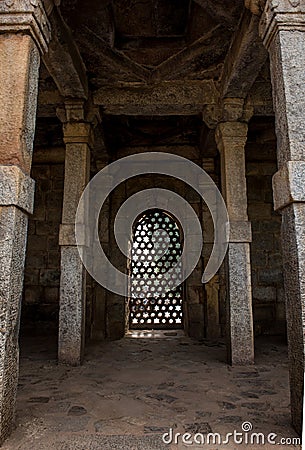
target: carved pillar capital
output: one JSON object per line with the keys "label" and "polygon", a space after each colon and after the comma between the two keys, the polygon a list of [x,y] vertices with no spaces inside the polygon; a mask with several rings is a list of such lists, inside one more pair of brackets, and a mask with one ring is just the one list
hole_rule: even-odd
{"label": "carved pillar capital", "polygon": [[224,98],[222,104],[222,122],[237,122],[248,123],[253,115],[253,108],[248,101],[242,98]]}
{"label": "carved pillar capital", "polygon": [[99,108],[94,106],[89,102],[85,102],[80,99],[70,99],[65,101],[65,108],[57,108],[57,115],[63,124],[64,138],[65,144],[72,143],[87,143],[91,149],[93,146],[93,139],[94,141],[93,131],[96,125],[101,122],[101,117],[99,113]]}
{"label": "carved pillar capital", "polygon": [[253,115],[253,108],[248,101],[242,98],[233,98],[229,97],[224,99],[217,104],[211,105],[207,105],[203,110],[203,120],[209,128],[214,129],[221,123],[236,122],[244,123],[248,123]]}
{"label": "carved pillar capital", "polygon": [[206,105],[203,107],[202,114],[203,121],[207,126],[210,129],[215,129],[220,121],[221,117],[221,109],[219,105],[220,104],[212,104],[210,105]]}
{"label": "carved pillar capital", "polygon": [[23,32],[29,33],[33,38],[41,53],[43,54],[47,51],[49,42],[51,37],[51,28],[43,2],[40,0],[0,0],[0,32],[14,33]]}
{"label": "carved pillar capital", "polygon": [[263,14],[260,23],[259,30],[265,46],[269,48],[270,44],[277,33],[282,30],[301,30],[305,31],[305,0],[267,0]]}

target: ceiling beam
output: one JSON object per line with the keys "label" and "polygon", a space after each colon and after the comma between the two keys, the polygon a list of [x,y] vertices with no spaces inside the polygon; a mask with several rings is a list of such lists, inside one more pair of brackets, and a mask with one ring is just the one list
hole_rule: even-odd
{"label": "ceiling beam", "polygon": [[[140,81],[148,81],[151,72],[147,69],[133,61],[129,58],[122,52],[116,50],[110,47],[108,43],[94,32],[94,31],[87,27],[85,27],[91,38],[91,42],[85,39],[81,42],[86,47],[88,51],[92,51],[92,47],[95,53],[98,53],[98,56],[104,61],[106,61],[110,64],[111,68],[115,68],[119,71],[132,74]],[[92,43],[96,43],[93,46]]]}
{"label": "ceiling beam", "polygon": [[50,43],[48,52],[43,58],[45,65],[57,86],[60,93],[63,97],[68,97],[88,99],[88,83],[86,69],[77,46],[74,41],[70,31],[63,19],[58,8],[54,7],[51,12],[49,19],[52,31],[52,39]]}
{"label": "ceiling beam", "polygon": [[267,51],[263,45],[261,38],[259,37],[258,26],[260,18],[245,9],[240,24],[240,25],[235,33],[225,61],[222,77],[220,81],[220,91],[222,97],[246,98],[251,88],[267,59]]}
{"label": "ceiling beam", "polygon": [[236,22],[236,14],[242,5],[244,0],[235,0],[234,4],[234,8],[228,8],[227,2],[223,0],[194,0],[194,2],[201,6],[210,16],[213,19],[217,22],[229,26],[233,26]]}
{"label": "ceiling beam", "polygon": [[226,30],[220,25],[218,25],[203,36],[188,46],[173,55],[154,69],[151,74],[151,81],[161,80],[167,80],[171,79],[181,72],[185,67],[189,68],[193,60],[199,57],[204,58],[205,55],[209,59],[217,50],[219,48],[220,40],[223,39],[222,48],[224,48],[227,41]]}
{"label": "ceiling beam", "polygon": [[261,16],[265,6],[266,0],[245,0],[245,6],[254,14],[258,16]]}
{"label": "ceiling beam", "polygon": [[141,83],[125,83],[119,86],[105,86],[97,90],[94,96],[94,103],[102,107],[105,113],[115,115],[181,115],[201,114],[204,104],[216,103],[218,95],[213,81],[199,81],[187,82],[183,82],[163,82],[156,85],[149,85]]}

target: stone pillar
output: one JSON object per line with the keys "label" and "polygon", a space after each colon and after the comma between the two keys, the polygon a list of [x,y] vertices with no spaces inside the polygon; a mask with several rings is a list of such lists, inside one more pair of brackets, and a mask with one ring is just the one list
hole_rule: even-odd
{"label": "stone pillar", "polygon": [[0,3],[0,167],[0,304],[1,308],[0,321],[0,445],[9,434],[13,425],[18,378],[19,356],[18,340],[27,232],[28,214],[33,212],[34,182],[30,176],[35,126],[40,58],[40,53],[45,51],[50,37],[47,18],[41,2],[16,1],[12,2],[1,2]]}
{"label": "stone pillar", "polygon": [[62,223],[60,229],[59,243],[61,247],[60,307],[59,316],[59,327],[58,358],[60,362],[72,365],[78,365],[82,363],[84,347],[85,331],[86,285],[86,271],[81,261],[75,239],[75,216],[81,195],[89,180],[90,170],[90,151],[93,145],[93,132],[91,123],[86,121],[83,102],[73,101],[66,103],[63,131],[64,131],[64,141],[66,146],[65,159],[64,197],[63,202]]}
{"label": "stone pillar", "polygon": [[214,340],[218,340],[221,335],[220,321],[219,304],[219,276],[215,275],[210,282],[206,284],[207,303],[207,307],[206,316],[207,314],[206,337],[209,339]]}
{"label": "stone pillar", "polygon": [[[221,336],[220,313],[220,283],[219,285],[220,277],[217,273],[209,282],[205,284],[206,303],[205,318],[206,328],[205,333],[207,339],[214,340],[218,340]],[[206,266],[209,260],[214,242],[214,223],[210,212],[206,204],[203,204],[202,211],[203,244],[203,256],[204,266]],[[213,200],[215,205],[217,200],[216,195],[213,195],[214,199]],[[208,194],[211,198],[211,193]]]}
{"label": "stone pillar", "polygon": [[278,172],[274,175],[273,184],[275,210],[282,211],[282,242],[288,337],[292,422],[297,431],[301,434],[302,424],[302,410],[304,383],[305,308],[305,128],[304,124],[305,104],[305,0],[282,0],[272,1],[268,0],[260,24],[260,33],[266,47],[269,51],[276,123],[278,167]]}
{"label": "stone pillar", "polygon": [[248,127],[246,123],[238,122],[226,122],[218,125],[216,132],[216,140],[221,156],[222,191],[225,199],[229,215],[231,231],[228,252],[226,259],[227,295],[227,323],[228,357],[229,363],[233,365],[245,365],[254,363],[254,347],[252,301],[250,252],[251,232],[251,225],[248,221],[247,208],[247,197],[245,167],[245,149]]}

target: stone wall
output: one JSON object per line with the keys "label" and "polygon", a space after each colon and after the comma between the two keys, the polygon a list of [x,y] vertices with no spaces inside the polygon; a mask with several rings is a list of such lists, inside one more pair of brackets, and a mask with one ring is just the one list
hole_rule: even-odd
{"label": "stone wall", "polygon": [[285,334],[285,311],[280,233],[281,229],[281,215],[273,211],[272,176],[277,171],[276,156],[276,143],[273,120],[260,120],[256,119],[250,123],[248,141],[246,149],[246,159],[248,198],[248,209],[249,219],[252,223],[253,239],[251,246],[254,321],[256,334]]}
{"label": "stone wall", "polygon": [[57,333],[58,325],[59,295],[60,263],[60,251],[58,240],[59,226],[61,219],[64,173],[64,164],[34,163],[32,169],[32,177],[36,183],[34,214],[30,217],[25,270],[24,293],[22,309],[22,329],[27,331],[40,332],[52,330]]}
{"label": "stone wall", "polygon": [[[147,175],[128,180],[115,189],[108,204],[103,209],[100,216],[101,221],[100,238],[106,253],[113,264],[120,270],[126,272],[126,258],[122,255],[117,247],[113,233],[113,227],[114,219],[119,208],[126,199],[142,189],[161,188],[172,190],[186,199],[194,209],[199,219],[205,222],[203,229],[204,235],[204,243],[202,256],[193,272],[185,283],[184,289],[185,295],[184,320],[184,327],[188,335],[201,340],[208,335],[218,337],[220,332],[218,306],[218,291],[217,280],[213,280],[208,292],[201,282],[203,270],[203,261],[207,262],[212,248],[213,236],[213,227],[210,216],[198,194],[182,182],[165,176],[153,176]],[[93,297],[93,307],[91,336],[97,339],[104,337],[115,339],[122,337],[128,324],[128,304],[124,298],[106,291],[100,287],[96,287]],[[218,156],[202,158],[199,148],[194,145],[180,148],[171,144],[162,146],[143,146],[139,149],[134,147],[125,147],[117,153],[117,159],[137,152],[158,151],[179,154],[194,161],[202,167],[218,182]],[[207,317],[211,319],[207,328]],[[109,244],[112,252],[108,252]]]}

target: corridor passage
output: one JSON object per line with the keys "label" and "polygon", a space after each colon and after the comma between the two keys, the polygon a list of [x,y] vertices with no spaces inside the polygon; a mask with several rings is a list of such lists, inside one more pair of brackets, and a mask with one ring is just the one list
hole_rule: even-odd
{"label": "corridor passage", "polygon": [[[185,337],[182,331],[147,331],[133,330],[121,341],[101,343],[89,346],[83,366],[74,368],[56,364],[56,343],[33,337],[23,341],[21,348],[21,368],[17,404],[17,427],[4,445],[3,450],[96,450],[136,450],[224,448],[274,448],[274,446],[237,446],[232,444],[224,446],[185,446],[178,437],[178,444],[164,444],[161,436],[172,428],[173,434],[189,432],[193,437],[197,432],[204,434],[212,432],[224,435],[235,430],[241,431],[243,422],[250,422],[253,426],[253,431],[268,434],[272,432],[282,437],[297,437],[290,425],[288,364],[285,344],[276,338],[266,340],[257,338],[257,364],[249,368],[231,368],[225,363],[226,351],[222,342],[203,341],[197,342]],[[277,445],[277,449],[294,447]]]}

